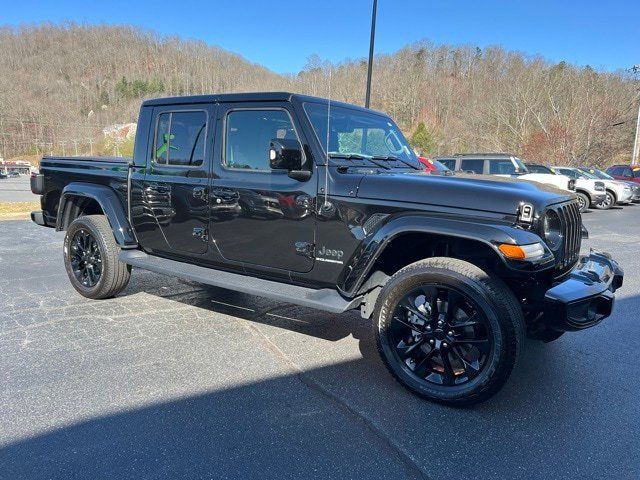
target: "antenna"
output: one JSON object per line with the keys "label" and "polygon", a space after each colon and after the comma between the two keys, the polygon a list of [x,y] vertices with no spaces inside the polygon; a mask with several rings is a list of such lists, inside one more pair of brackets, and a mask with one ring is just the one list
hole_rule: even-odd
{"label": "antenna", "polygon": [[323,208],[328,209],[331,207],[328,201],[328,192],[329,160],[330,158],[329,153],[330,131],[330,120],[331,98],[331,81],[332,67],[330,63],[329,65],[328,91],[328,95],[327,100],[328,100],[327,109],[327,122],[326,143],[326,147],[325,152],[326,156],[325,163],[325,178],[324,195],[324,199]]}

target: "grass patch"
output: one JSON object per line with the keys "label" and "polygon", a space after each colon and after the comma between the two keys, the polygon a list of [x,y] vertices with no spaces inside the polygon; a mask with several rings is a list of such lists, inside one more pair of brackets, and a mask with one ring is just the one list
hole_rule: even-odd
{"label": "grass patch", "polygon": [[0,217],[10,217],[27,215],[32,211],[41,209],[40,202],[36,201],[32,201],[28,202],[10,202],[0,203]]}

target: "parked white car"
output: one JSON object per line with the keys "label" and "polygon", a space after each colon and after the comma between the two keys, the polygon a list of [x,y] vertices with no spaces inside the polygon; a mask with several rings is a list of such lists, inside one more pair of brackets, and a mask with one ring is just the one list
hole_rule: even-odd
{"label": "parked white car", "polygon": [[498,153],[494,154],[471,154],[455,155],[451,157],[438,157],[437,160],[452,170],[468,173],[475,173],[514,178],[550,185],[563,190],[575,191],[574,182],[567,177],[553,174],[552,172],[534,173],[530,172],[522,161],[517,157],[509,154]]}
{"label": "parked white car", "polygon": [[555,175],[564,178],[570,178],[575,184],[576,195],[580,204],[580,211],[583,212],[591,206],[597,206],[605,200],[606,193],[604,183],[600,181],[595,181],[584,176],[579,175],[575,173],[571,173],[570,177],[561,173],[553,168],[544,165],[527,163],[527,168],[531,171]]}
{"label": "parked white car", "polygon": [[604,183],[605,187],[605,197],[602,202],[597,203],[593,206],[600,209],[608,209],[617,204],[627,204],[631,203],[633,192],[630,186],[616,180],[600,179],[596,176],[582,169],[574,167],[560,167],[551,167],[555,172],[576,179],[577,184],[583,178]]}

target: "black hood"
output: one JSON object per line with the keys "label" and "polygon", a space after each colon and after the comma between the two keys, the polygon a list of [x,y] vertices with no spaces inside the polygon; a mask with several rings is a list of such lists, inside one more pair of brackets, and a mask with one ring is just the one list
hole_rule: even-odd
{"label": "black hood", "polygon": [[365,175],[360,183],[357,196],[363,198],[427,204],[510,214],[514,214],[522,202],[533,204],[536,210],[541,210],[549,205],[571,199],[573,195],[553,187],[520,179],[473,175],[437,176],[416,172],[385,172],[379,174]]}

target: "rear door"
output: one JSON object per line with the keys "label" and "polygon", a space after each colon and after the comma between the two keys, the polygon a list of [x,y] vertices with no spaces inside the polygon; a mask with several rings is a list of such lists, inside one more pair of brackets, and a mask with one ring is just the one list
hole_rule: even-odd
{"label": "rear door", "polygon": [[201,255],[207,251],[209,211],[208,205],[209,189],[209,172],[215,114],[215,106],[210,104],[160,106],[153,109],[151,128],[152,132],[142,194],[145,213],[153,221],[147,222],[142,243],[148,250],[180,256]]}

